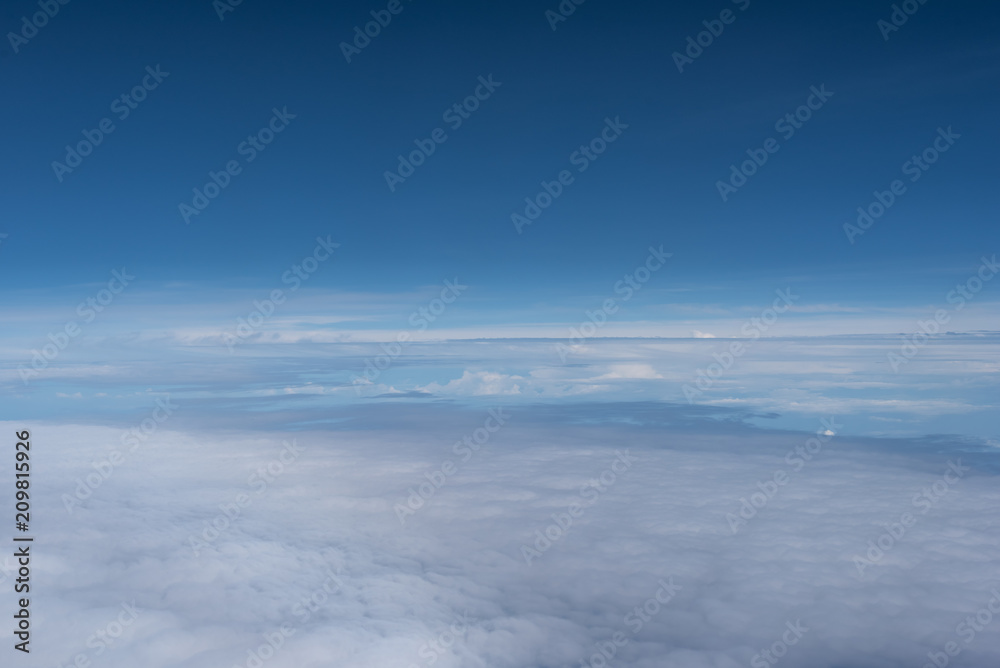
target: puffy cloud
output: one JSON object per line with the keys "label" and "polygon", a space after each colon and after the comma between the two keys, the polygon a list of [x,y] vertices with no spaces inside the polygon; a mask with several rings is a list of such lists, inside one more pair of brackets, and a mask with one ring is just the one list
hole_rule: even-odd
{"label": "puffy cloud", "polygon": [[517,395],[521,393],[521,387],[518,381],[524,382],[524,377],[487,371],[475,371],[465,370],[460,378],[452,380],[442,385],[435,382],[417,389],[436,394],[466,396],[499,395]]}
{"label": "puffy cloud", "polygon": [[[257,415],[261,410],[291,409],[290,396],[311,404],[364,402],[383,395],[423,392],[441,400],[489,401],[491,397],[527,397],[549,401],[572,401],[584,396],[619,402],[622,398],[667,401],[687,401],[685,386],[700,390],[691,401],[779,413],[784,425],[798,428],[813,413],[852,414],[852,433],[907,436],[931,433],[960,433],[995,437],[997,364],[989,361],[995,353],[997,335],[960,335],[934,338],[897,372],[891,368],[887,357],[902,345],[897,337],[808,337],[741,340],[745,353],[730,361],[726,352],[736,341],[729,339],[594,339],[575,347],[563,360],[556,345],[566,340],[529,339],[486,341],[416,342],[401,348],[387,366],[380,345],[357,343],[256,344],[238,347],[234,353],[218,343],[165,345],[162,341],[112,339],[98,344],[81,340],[24,384],[16,365],[28,358],[9,356],[7,370],[0,369],[0,386],[16,413],[27,416],[74,415],[85,421],[106,411],[141,410],[151,394],[169,394],[201,411],[244,411]],[[78,399],[55,401],[57,393]],[[373,361],[383,368],[371,374]],[[886,417],[898,417],[901,421],[889,424]]]}
{"label": "puffy cloud", "polygon": [[[498,413],[502,426],[485,410],[421,402],[370,405],[326,411],[325,431],[267,431],[243,421],[253,433],[214,428],[201,415],[180,413],[103,478],[110,451],[122,448],[120,428],[44,425],[35,428],[37,535],[34,666],[64,665],[82,653],[97,665],[201,668],[242,665],[269,642],[280,646],[263,665],[276,668],[399,666],[497,667],[601,665],[600,648],[616,654],[611,664],[641,667],[748,666],[762,650],[781,652],[780,667],[921,666],[953,640],[962,651],[961,665],[995,665],[1000,658],[999,619],[982,622],[1000,584],[997,451],[982,443],[846,438],[838,424],[815,422],[815,430],[839,435],[765,431],[740,424],[738,412],[648,403],[504,407]],[[100,483],[70,515],[62,503],[89,476]],[[114,643],[99,653],[98,628]],[[397,506],[417,507],[400,522]],[[476,383],[501,381],[471,374]],[[196,556],[191,537],[204,541]]]}
{"label": "puffy cloud", "polygon": [[649,364],[613,364],[608,367],[608,372],[594,378],[593,380],[645,379],[662,379],[663,377]]}

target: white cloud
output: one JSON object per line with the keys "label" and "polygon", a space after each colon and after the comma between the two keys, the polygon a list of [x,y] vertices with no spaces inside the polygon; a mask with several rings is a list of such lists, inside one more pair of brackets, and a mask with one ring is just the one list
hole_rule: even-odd
{"label": "white cloud", "polygon": [[637,379],[662,379],[663,377],[649,364],[610,364],[607,372],[592,379],[595,380],[614,380]]}
{"label": "white cloud", "polygon": [[[370,429],[401,416],[395,407],[364,416],[364,430],[293,434],[305,451],[258,495],[248,481],[257,468],[275,460],[290,433],[160,432],[115,471],[71,517],[59,501],[109,453],[121,430],[76,426],[36,428],[38,536],[45,539],[37,558],[37,633],[30,665],[55,666],[81,652],[108,668],[212,668],[239,665],[285,621],[295,629],[265,668],[429,666],[432,644],[465,614],[473,619],[433,667],[579,666],[617,631],[628,639],[613,663],[640,668],[749,665],[754,654],[779,640],[788,620],[810,629],[779,663],[783,668],[922,664],[955,636],[956,625],[986,605],[1000,581],[995,555],[1000,547],[996,463],[988,453],[936,452],[905,443],[855,443],[838,435],[798,471],[785,458],[808,434],[764,433],[712,426],[674,430],[592,421],[602,413],[586,406],[557,419],[509,408],[509,422],[436,490],[403,527],[392,509],[447,459],[458,460],[451,445],[483,423],[486,414],[439,407],[433,414],[407,413],[393,428]],[[573,503],[589,503],[580,487],[597,482],[624,448],[637,460],[575,518],[571,529],[529,566],[520,551]],[[253,499],[236,522],[196,558],[187,543],[243,491]],[[903,512],[914,513],[918,521],[860,578],[853,562]],[[86,641],[132,601],[143,611],[113,648],[96,658]],[[960,458],[972,469],[923,515],[911,500],[940,479],[949,459]],[[790,477],[734,536],[726,518],[780,470]],[[963,648],[962,665],[995,665],[1000,658],[1000,637],[991,626]],[[633,633],[636,606],[643,606],[669,577],[681,590]],[[329,571],[342,582],[303,623],[298,605],[329,582]],[[469,384],[513,381],[472,374]]]}
{"label": "white cloud", "polygon": [[521,385],[525,381],[524,377],[487,371],[473,371],[465,370],[460,378],[452,380],[444,384],[432,383],[416,389],[436,394],[466,396],[501,395],[517,395],[521,393]]}

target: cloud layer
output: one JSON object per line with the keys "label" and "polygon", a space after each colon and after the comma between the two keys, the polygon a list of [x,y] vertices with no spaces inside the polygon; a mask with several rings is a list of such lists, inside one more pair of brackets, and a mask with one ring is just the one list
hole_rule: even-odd
{"label": "cloud layer", "polygon": [[[106,667],[143,665],[151,668],[254,665],[251,653],[273,654],[264,664],[273,667],[490,666],[504,668],[602,666],[602,647],[614,664],[642,667],[775,665],[808,667],[920,666],[952,640],[962,649],[961,665],[993,665],[1000,659],[999,620],[983,625],[974,616],[991,603],[1000,584],[997,451],[950,441],[857,440],[830,434],[842,419],[816,416],[815,435],[757,430],[727,412],[653,404],[486,408],[370,406],[322,431],[225,432],[178,418],[128,450],[118,428],[42,425],[33,431],[38,460],[37,666],[66,665],[79,653]],[[128,605],[140,610],[113,647],[100,652],[97,629],[119,631],[114,622],[129,618]],[[104,479],[112,449],[125,452],[125,460]],[[79,502],[79,483],[92,493]]]}

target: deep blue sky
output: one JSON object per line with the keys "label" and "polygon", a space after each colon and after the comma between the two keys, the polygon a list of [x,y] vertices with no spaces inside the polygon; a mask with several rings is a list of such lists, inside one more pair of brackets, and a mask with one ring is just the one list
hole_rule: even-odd
{"label": "deep blue sky", "polygon": [[[152,285],[177,281],[243,286],[269,285],[323,233],[343,244],[336,271],[320,272],[316,286],[394,292],[456,276],[489,290],[514,296],[528,288],[570,293],[601,288],[641,261],[649,243],[663,244],[675,253],[673,281],[689,286],[759,281],[775,288],[791,277],[810,277],[836,298],[932,299],[941,293],[940,271],[964,272],[997,247],[996,177],[1000,15],[994,3],[929,1],[887,43],[875,23],[891,13],[891,2],[810,3],[753,1],[744,13],[729,1],[616,3],[589,0],[553,32],[543,14],[557,2],[405,2],[403,12],[348,65],[338,46],[386,2],[282,3],[246,0],[221,22],[209,0],[151,3],[77,0],[67,5],[16,54],[3,39],[0,77],[5,95],[3,202],[0,282],[9,289],[49,288],[102,280],[112,267],[128,265]],[[900,174],[901,163],[931,143],[939,126],[952,126],[963,138],[853,247],[840,226]],[[515,233],[509,216],[568,164],[570,152],[597,135],[609,115],[631,126],[522,236]],[[183,223],[177,206],[236,154],[237,144],[266,124],[275,106],[299,116],[190,226]],[[804,102],[811,85],[824,84],[836,95],[739,191],[723,204],[714,183],[775,132],[774,121]],[[390,194],[382,173],[396,166],[396,156],[444,124],[440,115],[491,73],[502,85],[407,182]],[[61,184],[50,165],[106,115],[111,101],[141,81],[145,67],[159,65],[171,75]],[[670,57],[724,8],[735,9],[737,20],[681,75]],[[2,6],[0,25],[5,35],[39,7],[19,0]]]}

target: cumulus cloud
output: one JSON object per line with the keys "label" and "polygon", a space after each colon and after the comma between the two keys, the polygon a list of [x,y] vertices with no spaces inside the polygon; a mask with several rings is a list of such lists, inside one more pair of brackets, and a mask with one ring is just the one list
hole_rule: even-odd
{"label": "cumulus cloud", "polygon": [[498,395],[517,395],[521,393],[521,387],[518,381],[524,382],[524,377],[487,371],[475,371],[465,370],[461,377],[442,384],[435,382],[418,389],[428,392],[437,394],[467,396]]}
{"label": "cumulus cloud", "polygon": [[608,367],[608,372],[594,378],[594,380],[645,379],[663,379],[663,376],[658,373],[650,364],[613,364]]}
{"label": "cumulus cloud", "polygon": [[[380,345],[354,342],[249,344],[232,352],[217,343],[167,345],[142,339],[112,339],[71,347],[25,384],[16,366],[25,357],[8,357],[7,369],[0,368],[0,389],[7,394],[10,408],[25,416],[76,415],[86,421],[107,411],[141,410],[151,393],[168,393],[198,410],[252,412],[290,408],[286,397],[315,401],[362,402],[386,395],[420,392],[441,400],[488,401],[492,396],[569,402],[584,396],[619,402],[622,398],[737,406],[749,410],[780,413],[783,424],[797,428],[812,413],[852,414],[852,433],[900,436],[940,433],[995,434],[997,383],[996,334],[941,336],[928,342],[909,363],[893,371],[888,356],[901,348],[898,336],[806,337],[742,340],[743,355],[728,361],[732,339],[593,339],[560,356],[559,339],[515,339],[490,342],[478,341],[416,342],[404,348],[386,364]],[[384,368],[369,374],[374,359]],[[899,417],[899,423],[885,422],[885,417]],[[685,386],[699,390],[693,396]]]}
{"label": "cumulus cloud", "polygon": [[[5,338],[0,378],[7,411],[36,426],[37,466],[36,645],[27,665],[66,666],[82,657],[97,666],[185,667],[255,666],[304,668],[353,666],[545,668],[615,665],[643,668],[768,665],[840,668],[923,665],[954,640],[965,665],[995,665],[1000,653],[993,623],[980,622],[1000,581],[997,538],[996,333],[935,337],[906,367],[894,372],[885,360],[901,344],[897,336],[801,336],[742,341],[747,351],[712,378],[697,401],[687,406],[681,389],[725,357],[733,339],[689,337],[691,331],[737,332],[740,317],[615,330],[683,338],[595,338],[560,357],[556,339],[415,341],[364,384],[353,381],[396,332],[358,299],[343,301],[345,316],[327,317],[328,305],[274,319],[272,329],[230,353],[217,339],[217,314],[205,307],[184,332],[96,330],[67,349],[25,385],[17,370],[44,335]],[[118,466],[106,464],[159,400],[179,407]],[[992,438],[914,437],[927,433],[989,434]],[[761,425],[779,424],[808,432],[766,431]],[[502,331],[537,335],[544,326]],[[9,579],[11,564],[0,559],[0,577]],[[286,443],[303,448],[293,459]]]}
{"label": "cumulus cloud", "polygon": [[[615,654],[612,664],[646,668],[760,665],[763,650],[783,653],[777,666],[800,667],[921,666],[953,640],[962,648],[961,665],[995,665],[1000,657],[1000,618],[981,625],[974,617],[992,603],[999,583],[998,452],[983,445],[944,440],[853,439],[841,434],[841,417],[815,416],[813,433],[763,431],[746,425],[737,412],[655,404],[467,407],[438,403],[381,404],[328,412],[324,429],[232,432],[180,413],[104,478],[101,465],[120,444],[120,428],[42,425],[33,430],[38,475],[37,644],[29,665],[65,665],[82,653],[97,665],[200,668],[248,665],[253,653],[271,655],[263,665],[276,668],[403,666],[574,667],[601,664],[601,649]],[[70,515],[63,504],[88,478],[101,481]],[[122,633],[109,647],[96,631]]]}

